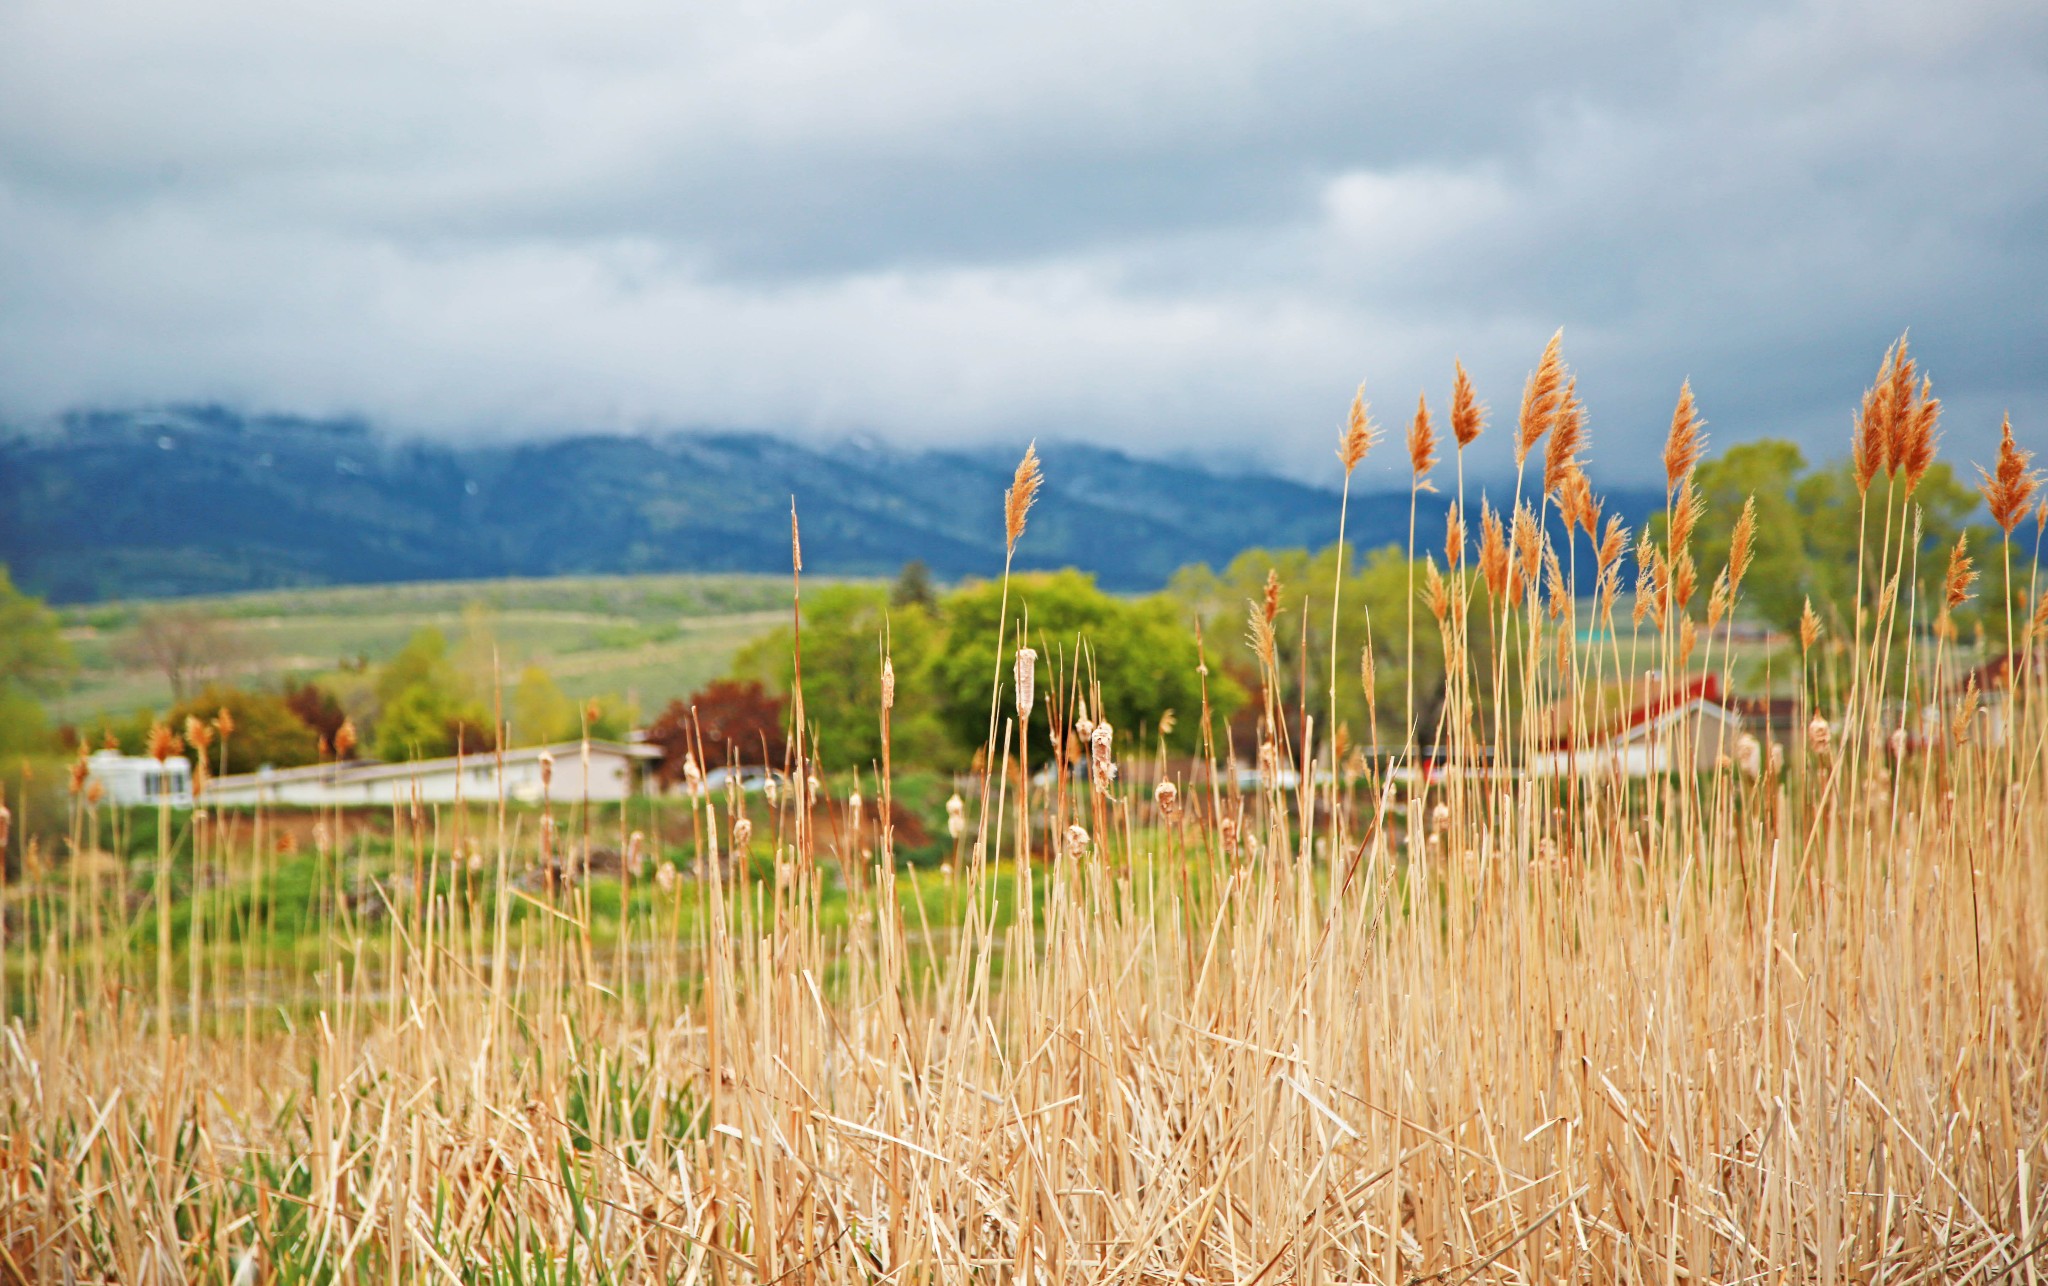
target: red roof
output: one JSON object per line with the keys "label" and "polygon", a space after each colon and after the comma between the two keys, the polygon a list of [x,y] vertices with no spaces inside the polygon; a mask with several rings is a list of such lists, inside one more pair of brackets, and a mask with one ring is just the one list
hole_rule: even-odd
{"label": "red roof", "polygon": [[[1710,672],[1671,690],[1656,692],[1632,709],[1619,721],[1610,722],[1605,729],[1588,729],[1588,740],[1592,745],[1610,742],[1696,701],[1703,701],[1726,708],[1718,674]],[[1567,733],[1556,738],[1548,748],[1558,750],[1572,749],[1572,736]]]}

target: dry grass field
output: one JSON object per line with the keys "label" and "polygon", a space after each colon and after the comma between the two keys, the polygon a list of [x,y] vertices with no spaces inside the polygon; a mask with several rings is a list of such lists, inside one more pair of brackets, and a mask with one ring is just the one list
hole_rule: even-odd
{"label": "dry grass field", "polygon": [[[582,807],[482,815],[393,806],[394,865],[367,902],[349,883],[350,819],[320,818],[321,958],[307,1005],[271,1006],[228,946],[262,919],[279,849],[261,829],[194,819],[197,871],[162,870],[130,907],[73,863],[30,872],[9,943],[16,1016],[0,1045],[0,1282],[523,1282],[1888,1282],[2041,1280],[2048,1120],[2048,717],[2037,686],[1956,689],[1942,655],[1889,628],[1917,592],[1968,602],[1975,566],[1959,555],[1944,586],[1901,584],[1903,531],[1864,551],[1878,586],[1844,638],[1809,627],[1801,648],[1850,674],[1845,704],[1804,709],[1805,738],[1781,757],[1748,740],[1709,757],[1684,740],[1654,776],[1526,774],[1555,727],[1478,711],[1546,711],[1598,687],[1609,658],[1558,643],[1637,587],[1641,613],[1611,623],[1672,675],[1719,664],[1747,565],[1741,528],[1727,567],[1693,564],[1698,423],[1682,401],[1666,456],[1673,505],[1664,542],[1602,526],[1577,464],[1584,420],[1553,346],[1508,426],[1527,465],[1519,508],[1470,518],[1479,554],[1453,539],[1416,584],[1454,662],[1441,775],[1347,764],[1324,725],[1269,719],[1261,758],[1309,763],[1295,787],[1244,791],[1214,761],[1179,774],[1092,715],[1104,676],[1004,649],[978,785],[958,800],[941,907],[897,870],[889,767],[792,762],[794,786],[752,803],[713,789],[693,796],[691,858],[638,868],[627,815]],[[1856,448],[1872,503],[1915,482],[1934,452],[1935,409],[1898,352],[1864,400]],[[1278,654],[1269,603],[1248,604],[1244,641],[1272,692],[1283,666],[1359,683],[1358,638],[1311,658]],[[1993,517],[2008,534],[2035,514],[2028,460],[2010,440],[1985,481]],[[616,934],[592,935],[600,889],[577,856],[615,848],[632,894]],[[1040,480],[1028,455],[998,520],[1015,550]],[[1550,548],[1539,515],[1552,505],[1596,535],[1576,555]],[[184,921],[171,914],[177,881],[236,892]],[[1439,465],[1435,428],[1418,418],[1406,441],[1418,480]],[[1457,451],[1485,427],[1463,381],[1448,420]],[[1938,705],[1939,736],[1899,735],[1900,678],[1911,707]],[[1346,477],[1374,442],[1362,404],[1342,442]],[[1522,640],[1482,671],[1466,661],[1478,631]],[[1038,745],[1019,715],[1048,707],[1061,736]],[[91,849],[100,817],[78,797],[73,847]],[[2009,621],[2014,648],[2032,652],[2042,613]],[[1086,756],[1091,772],[1034,776],[1048,762]]]}

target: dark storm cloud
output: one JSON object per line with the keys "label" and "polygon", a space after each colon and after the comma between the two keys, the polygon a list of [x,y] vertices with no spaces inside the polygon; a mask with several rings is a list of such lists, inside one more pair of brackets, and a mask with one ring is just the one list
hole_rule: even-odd
{"label": "dark storm cloud", "polygon": [[2037,433],[2048,405],[2048,207],[2048,23],[2032,5],[1236,4],[964,6],[371,4],[332,10],[222,3],[14,5],[0,14],[0,408],[25,417],[76,404],[221,398],[278,409],[359,412],[408,428],[536,434],[573,426],[726,425],[816,434],[873,431],[914,442],[1056,433],[1319,469],[1359,376],[1392,422],[1462,354],[1503,417],[1536,350],[1559,324],[1592,408],[1596,466],[1640,477],[1681,378],[1692,377],[1720,442],[1782,432],[1830,455],[1885,343],[1908,325],[1950,409],[1951,442],[1979,450],[2006,406]]}

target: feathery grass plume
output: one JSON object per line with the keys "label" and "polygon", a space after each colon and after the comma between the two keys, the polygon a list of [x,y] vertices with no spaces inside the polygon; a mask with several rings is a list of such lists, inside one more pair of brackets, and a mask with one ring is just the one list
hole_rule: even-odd
{"label": "feathery grass plume", "polygon": [[1964,531],[1958,535],[1957,542],[1951,553],[1944,579],[1944,597],[1946,610],[1952,610],[1960,606],[1969,598],[1972,587],[1979,575],[1968,552],[1968,532]]}
{"label": "feathery grass plume", "polygon": [[1809,596],[1805,601],[1799,627],[1799,636],[1803,652],[1809,652],[1822,634],[1822,627]]}
{"label": "feathery grass plume", "polygon": [[1878,472],[1892,472],[1896,464],[1896,425],[1901,416],[1900,399],[1901,385],[1910,390],[1911,360],[1905,353],[1904,336],[1887,349],[1875,382],[1862,397],[1852,437],[1852,461],[1854,477],[1860,493],[1865,493]]}
{"label": "feathery grass plume", "polygon": [[1027,450],[1016,468],[1011,486],[1005,491],[1004,510],[1006,538],[1006,556],[1014,554],[1014,549],[1025,528],[1026,518],[1042,484],[1042,476],[1034,442],[1027,445]]}
{"label": "feathery grass plume", "polygon": [[201,758],[214,739],[213,731],[206,722],[193,715],[187,715],[184,732],[186,742]]}
{"label": "feathery grass plume", "polygon": [[1497,601],[1503,597],[1507,588],[1509,571],[1509,555],[1503,524],[1498,514],[1489,503],[1482,501],[1482,530],[1479,566],[1490,595]]}
{"label": "feathery grass plume", "polygon": [[2037,595],[2025,633],[2026,644],[2025,650],[2031,653],[2034,645],[2048,630],[2048,590],[2043,590]]}
{"label": "feathery grass plume", "polygon": [[1540,527],[1527,503],[1517,505],[1512,524],[1512,545],[1523,582],[1532,585],[1536,583],[1540,570],[1543,541]]}
{"label": "feathery grass plume", "polygon": [[1459,503],[1454,500],[1447,509],[1446,522],[1445,548],[1447,567],[1454,570],[1463,563],[1467,534]]}
{"label": "feathery grass plume", "polygon": [[1968,679],[1965,690],[1951,723],[1950,731],[1953,743],[1960,745],[1967,740],[1971,724],[1976,718],[1981,698],[1977,676],[1973,673]]}
{"label": "feathery grass plume", "polygon": [[1378,438],[1378,427],[1371,421],[1369,405],[1364,398],[1365,383],[1361,381],[1351,406],[1345,431],[1340,440],[1338,454],[1347,477],[1363,460]]}
{"label": "feathery grass plume", "polygon": [[1915,490],[1935,459],[1937,447],[1940,401],[1931,396],[1931,379],[1923,379],[1917,398],[1903,424],[1900,434],[1900,469],[1906,480],[1906,488],[1909,495]]}
{"label": "feathery grass plume", "polygon": [[1450,604],[1450,593],[1433,557],[1426,558],[1426,587],[1427,601],[1431,612],[1441,628],[1445,623]]}
{"label": "feathery grass plume", "polygon": [[1543,483],[1546,495],[1559,496],[1571,478],[1580,472],[1578,453],[1584,444],[1585,413],[1583,404],[1576,396],[1576,378],[1571,376],[1557,399],[1545,448]]}
{"label": "feathery grass plume", "polygon": [[1688,547],[1697,524],[1704,512],[1704,502],[1697,488],[1687,479],[1678,492],[1670,512],[1668,547],[1674,551],[1682,551]]}
{"label": "feathery grass plume", "polygon": [[1902,335],[1894,346],[1889,378],[1883,400],[1883,467],[1888,474],[1895,474],[1903,467],[1907,443],[1906,438],[1913,420],[1914,395],[1917,371],[1915,362],[1910,355],[1907,336]]}
{"label": "feathery grass plume", "polygon": [[346,717],[334,735],[333,745],[334,757],[339,760],[349,759],[357,743],[357,732],[352,719]]}
{"label": "feathery grass plume", "polygon": [[1427,475],[1437,458],[1437,433],[1433,425],[1426,401],[1426,394],[1419,394],[1417,408],[1407,434],[1407,445],[1413,477],[1419,482]]}
{"label": "feathery grass plume", "polygon": [[1543,543],[1545,577],[1548,589],[1550,614],[1553,619],[1561,617],[1571,597],[1565,578],[1562,566],[1554,544],[1546,539]]}
{"label": "feathery grass plume", "polygon": [[1615,565],[1625,551],[1627,542],[1627,528],[1619,514],[1609,517],[1604,535],[1601,539],[1596,551],[1597,567],[1603,571]]}
{"label": "feathery grass plume", "polygon": [[1707,622],[1709,632],[1716,628],[1729,611],[1733,601],[1734,591],[1732,587],[1729,567],[1725,567],[1717,576],[1710,593]]}
{"label": "feathery grass plume", "polygon": [[1597,538],[1602,505],[1592,491],[1590,481],[1582,469],[1574,467],[1563,484],[1560,506],[1568,527],[1577,526],[1584,530],[1589,540]]}
{"label": "feathery grass plume", "polygon": [[2039,485],[2038,476],[2027,468],[2033,452],[2016,446],[2008,413],[2002,422],[2001,437],[1995,471],[1988,473],[1980,467],[1981,489],[1992,519],[2008,537],[2027,513],[2032,496]]}
{"label": "feathery grass plume", "polygon": [[1486,408],[1477,398],[1469,377],[1460,361],[1455,363],[1455,370],[1451,412],[1452,432],[1460,450],[1470,446],[1483,433]]}
{"label": "feathery grass plume", "polygon": [[1276,664],[1275,636],[1272,618],[1263,605],[1257,602],[1249,602],[1247,642],[1258,657],[1263,667],[1272,667]]}
{"label": "feathery grass plume", "polygon": [[1696,648],[1697,640],[1697,628],[1692,617],[1686,615],[1680,617],[1679,632],[1678,665],[1679,674],[1683,674],[1689,667],[1690,660]]}
{"label": "feathery grass plume", "polygon": [[1730,597],[1739,592],[1741,582],[1753,558],[1756,521],[1755,496],[1751,495],[1747,498],[1732,534],[1728,564]]}
{"label": "feathery grass plume", "polygon": [[232,736],[236,726],[235,721],[229,709],[223,705],[218,711],[213,721],[213,725],[220,737],[225,738]]}
{"label": "feathery grass plume", "polygon": [[179,737],[165,723],[159,722],[152,725],[148,740],[148,754],[160,764],[182,751],[182,745]]}
{"label": "feathery grass plume", "polygon": [[1560,390],[1564,381],[1564,369],[1561,357],[1561,328],[1547,343],[1537,369],[1526,379],[1520,411],[1515,454],[1517,469],[1521,469],[1536,444],[1550,428]]}
{"label": "feathery grass plume", "polygon": [[1376,697],[1376,662],[1373,646],[1369,642],[1361,647],[1360,668],[1360,680],[1363,693],[1370,699]]}
{"label": "feathery grass plume", "polygon": [[1667,478],[1667,492],[1676,491],[1684,481],[1690,478],[1704,451],[1704,444],[1701,432],[1705,422],[1698,412],[1694,396],[1688,380],[1683,382],[1668,434],[1663,456]]}
{"label": "feathery grass plume", "polygon": [[1668,594],[1673,609],[1681,612],[1689,605],[1697,585],[1697,565],[1689,551],[1681,549],[1671,558],[1668,568],[1669,573]]}
{"label": "feathery grass plume", "polygon": [[1654,613],[1656,624],[1661,628],[1664,617],[1665,586],[1668,579],[1663,552],[1652,542],[1647,527],[1641,534],[1637,550],[1637,566],[1638,570],[1632,619],[1634,625],[1640,626],[1647,613]]}
{"label": "feathery grass plume", "polygon": [[1273,626],[1277,618],[1281,602],[1281,587],[1276,568],[1270,568],[1265,586],[1262,607],[1264,618],[1269,629]]}

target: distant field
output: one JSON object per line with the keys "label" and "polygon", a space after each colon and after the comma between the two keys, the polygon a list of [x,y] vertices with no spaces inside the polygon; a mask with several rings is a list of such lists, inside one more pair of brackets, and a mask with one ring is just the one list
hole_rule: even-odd
{"label": "distant field", "polygon": [[[523,579],[270,591],[177,601],[213,616],[233,636],[239,656],[231,679],[238,684],[272,685],[284,679],[313,677],[387,659],[423,626],[439,627],[457,650],[481,640],[496,646],[508,682],[526,665],[541,665],[571,697],[630,695],[647,712],[723,673],[737,650],[781,621],[789,592],[787,580],[764,575],[658,575]],[[163,673],[123,663],[120,646],[149,602],[123,601],[63,609],[63,624],[80,667],[73,687],[50,704],[53,719],[74,723],[169,705],[171,689]]]}

